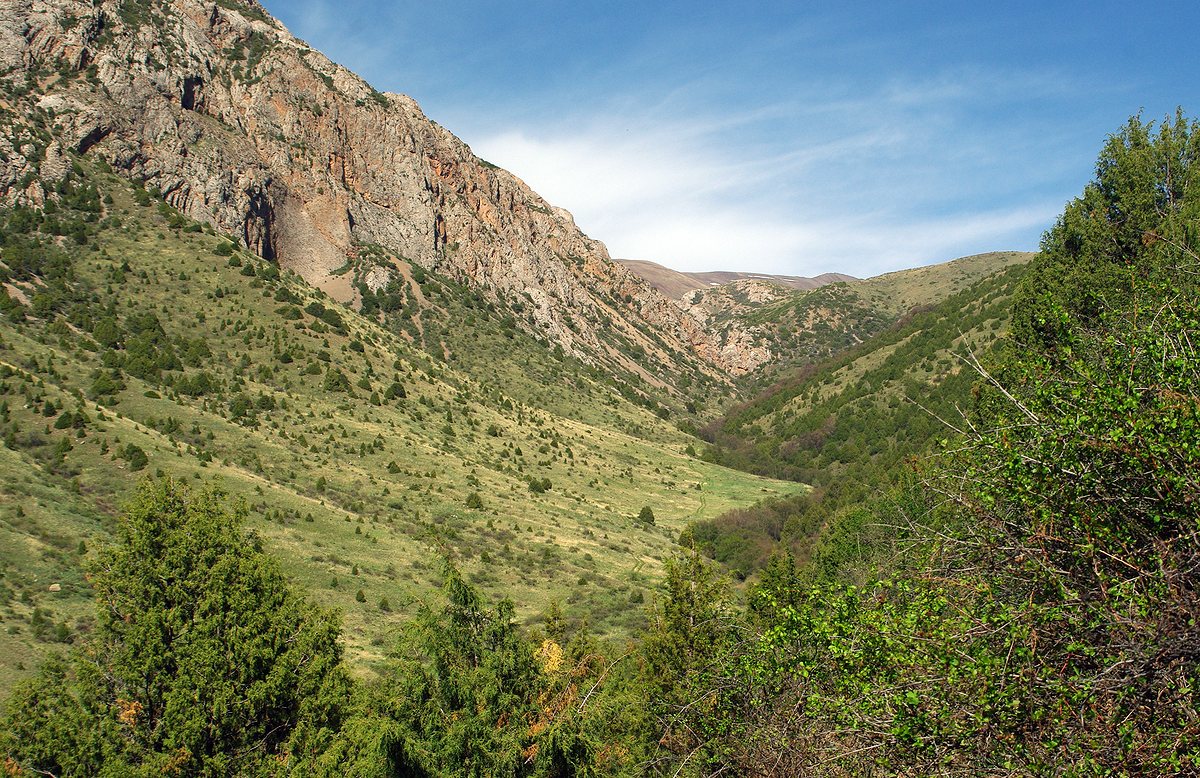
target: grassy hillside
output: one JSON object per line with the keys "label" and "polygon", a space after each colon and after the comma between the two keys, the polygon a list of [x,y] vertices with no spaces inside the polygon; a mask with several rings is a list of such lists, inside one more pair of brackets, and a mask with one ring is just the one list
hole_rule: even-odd
{"label": "grassy hillside", "polygon": [[[195,482],[215,481],[251,508],[252,525],[295,582],[343,614],[346,636],[358,665],[378,659],[392,629],[439,579],[437,553],[448,554],[483,589],[513,597],[520,617],[534,620],[556,600],[603,632],[623,632],[643,619],[645,590],[654,586],[678,533],[688,523],[767,496],[793,493],[802,487],[739,473],[688,454],[691,441],[628,386],[614,386],[506,324],[506,313],[482,305],[443,280],[427,275],[399,292],[400,306],[367,318],[336,304],[292,275],[250,256],[114,175],[77,166],[58,204],[45,213],[22,210],[6,214],[4,225],[5,318],[0,326],[1,502],[0,690],[33,666],[35,656],[89,628],[79,558],[107,536],[110,519],[140,477],[168,474]],[[652,508],[654,525],[637,520],[643,507]]]}
{"label": "grassy hillside", "polygon": [[831,283],[809,291],[799,291],[759,280],[743,281],[697,292],[687,299],[694,309],[705,311],[710,327],[727,332],[735,325],[754,333],[757,345],[768,348],[774,357],[765,367],[743,378],[743,393],[753,395],[786,378],[791,371],[818,363],[869,341],[910,314],[934,306],[963,291],[975,283],[1006,268],[1028,262],[1032,255],[1024,252],[992,252],[920,268],[899,271],[867,279]]}
{"label": "grassy hillside", "polygon": [[[989,356],[1009,327],[1011,297],[1026,267],[1018,264],[963,288],[937,305],[914,311],[869,341],[827,361],[797,371],[756,398],[736,406],[701,432],[712,444],[704,454],[712,461],[762,474],[812,483],[815,492],[750,511],[735,511],[714,521],[699,521],[691,533],[713,555],[745,574],[762,564],[780,537],[804,560],[816,551],[837,555],[839,542],[862,543],[872,532],[856,521],[863,505],[895,483],[906,459],[925,455],[940,438],[951,437],[978,378],[969,361]],[[920,270],[869,281],[871,293],[893,300],[905,294],[923,295]]]}

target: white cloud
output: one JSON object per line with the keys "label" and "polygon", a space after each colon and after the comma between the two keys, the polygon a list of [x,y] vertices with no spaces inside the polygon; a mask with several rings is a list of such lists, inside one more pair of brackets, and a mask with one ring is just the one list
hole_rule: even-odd
{"label": "white cloud", "polygon": [[[843,16],[800,16],[790,28],[695,58],[725,31],[686,25],[665,27],[647,44],[626,41],[611,60],[564,59],[569,67],[537,69],[538,77],[496,87],[482,69],[505,40],[485,38],[481,46],[441,49],[401,6],[372,7],[321,0],[294,0],[287,12],[300,35],[316,35],[381,87],[415,94],[432,117],[468,141],[479,155],[514,172],[554,204],[569,209],[585,232],[606,242],[614,255],[654,260],[681,269],[738,269],[800,274],[840,271],[866,275],[992,249],[1036,247],[1038,236],[1086,177],[1095,139],[1079,146],[1079,122],[1062,122],[1081,86],[1071,72],[1051,65],[1006,67],[957,57],[935,58],[934,63],[876,62],[888,38],[859,40]],[[801,43],[810,56],[793,57]]]}
{"label": "white cloud", "polygon": [[[1002,207],[957,203],[951,209],[930,207],[926,201],[944,199],[944,194],[946,170],[923,177],[912,170],[925,164],[905,125],[862,127],[841,137],[797,144],[798,148],[754,158],[714,124],[665,124],[625,128],[604,120],[533,133],[511,130],[474,141],[478,154],[516,173],[551,202],[571,210],[581,228],[606,243],[614,256],[652,260],[682,270],[731,269],[806,275],[836,270],[865,276],[987,250],[1035,247],[1037,235],[1049,225],[1062,202]],[[882,156],[892,158],[892,172],[869,172]],[[735,128],[742,123],[728,116],[721,123]]]}

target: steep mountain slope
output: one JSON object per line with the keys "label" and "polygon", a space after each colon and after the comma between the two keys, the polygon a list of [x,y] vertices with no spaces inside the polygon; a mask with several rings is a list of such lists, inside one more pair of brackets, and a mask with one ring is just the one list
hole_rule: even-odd
{"label": "steep mountain slope", "polygon": [[920,268],[899,271],[864,280],[855,279],[829,283],[812,290],[796,290],[765,279],[746,279],[686,294],[677,302],[697,321],[719,338],[733,340],[760,355],[761,368],[747,377],[746,385],[761,388],[786,375],[790,369],[813,364],[864,342],[898,322],[903,316],[938,304],[978,281],[1012,265],[1027,262],[1033,255],[1026,252],[993,252]]}
{"label": "steep mountain slope", "polygon": [[[6,138],[0,142],[0,194],[9,203],[39,204],[67,169],[67,151],[102,158],[120,172],[157,190],[182,213],[236,237],[255,253],[297,273],[344,303],[364,288],[378,290],[416,265],[478,290],[490,303],[520,306],[517,325],[586,362],[669,386],[681,377],[719,379],[757,367],[757,357],[739,352],[736,338],[718,344],[703,327],[634,274],[610,260],[603,245],[580,233],[566,212],[551,206],[514,176],[475,157],[464,143],[424,116],[414,101],[402,95],[384,95],[289,34],[253,0],[173,0],[99,0],[86,6],[69,0],[19,0],[0,8],[0,65]],[[23,138],[20,124],[39,119],[43,135]],[[658,366],[652,375],[639,364],[646,355]]]}
{"label": "steep mountain slope", "polygon": [[[735,406],[700,433],[712,443],[704,456],[714,462],[813,484],[813,493],[696,523],[690,536],[711,554],[745,575],[764,563],[780,539],[805,562],[816,552],[819,558],[809,571],[817,574],[843,566],[847,547],[865,567],[873,562],[869,548],[881,530],[866,526],[867,506],[903,477],[905,459],[927,454],[937,439],[953,436],[952,425],[962,426],[961,412],[970,401],[972,386],[980,379],[971,363],[988,358],[1009,330],[1011,300],[1027,267],[1022,262],[972,283],[935,305],[913,311],[868,341],[824,362],[793,371],[755,398]],[[932,282],[932,269],[921,269],[865,281],[864,294],[881,294],[895,300]],[[883,510],[875,505],[875,524]],[[961,265],[955,273],[969,276]]]}
{"label": "steep mountain slope", "polygon": [[[803,488],[727,470],[689,454],[692,439],[578,360],[555,354],[509,323],[507,312],[472,298],[443,277],[428,273],[395,294],[426,299],[421,326],[446,341],[447,355],[430,355],[406,333],[341,306],[294,275],[241,250],[98,164],[74,159],[43,209],[16,208],[0,214],[0,621],[0,690],[35,666],[38,656],[91,628],[80,562],[108,533],[112,516],[141,476],[164,474],[199,483],[213,480],[250,507],[252,525],[291,577],[322,602],[341,609],[355,668],[379,659],[391,631],[439,581],[438,552],[455,559],[472,582],[515,599],[521,619],[537,619],[557,600],[604,633],[624,633],[645,616],[642,601],[688,520]],[[506,361],[467,345],[469,338],[505,345]],[[461,365],[490,363],[496,377],[477,382]],[[457,341],[444,321],[465,330]],[[651,507],[654,523],[637,518]]]}

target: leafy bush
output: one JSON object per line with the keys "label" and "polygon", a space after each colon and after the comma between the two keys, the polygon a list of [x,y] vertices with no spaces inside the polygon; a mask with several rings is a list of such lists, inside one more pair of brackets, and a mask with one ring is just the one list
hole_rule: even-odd
{"label": "leafy bush", "polygon": [[136,472],[142,470],[148,463],[148,458],[144,450],[140,447],[130,443],[125,446],[121,451],[121,458],[127,461],[131,470]]}

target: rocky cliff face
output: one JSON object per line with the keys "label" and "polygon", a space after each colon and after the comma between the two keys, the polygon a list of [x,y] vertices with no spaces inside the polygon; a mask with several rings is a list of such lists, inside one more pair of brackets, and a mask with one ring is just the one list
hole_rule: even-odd
{"label": "rocky cliff face", "polygon": [[[0,7],[0,119],[7,128],[0,142],[0,201],[40,203],[68,166],[70,153],[101,157],[122,173],[155,188],[185,215],[211,224],[343,300],[351,302],[355,291],[331,272],[358,257],[360,247],[371,246],[474,287],[494,302],[521,301],[524,325],[586,361],[639,372],[651,380],[690,371],[724,378],[756,368],[765,355],[741,351],[735,338],[717,336],[630,271],[611,261],[603,244],[584,235],[565,212],[551,206],[516,177],[475,157],[464,143],[425,116],[410,97],[382,93],[289,34],[253,0],[9,0]],[[367,273],[372,283],[386,283],[387,271]]]}

